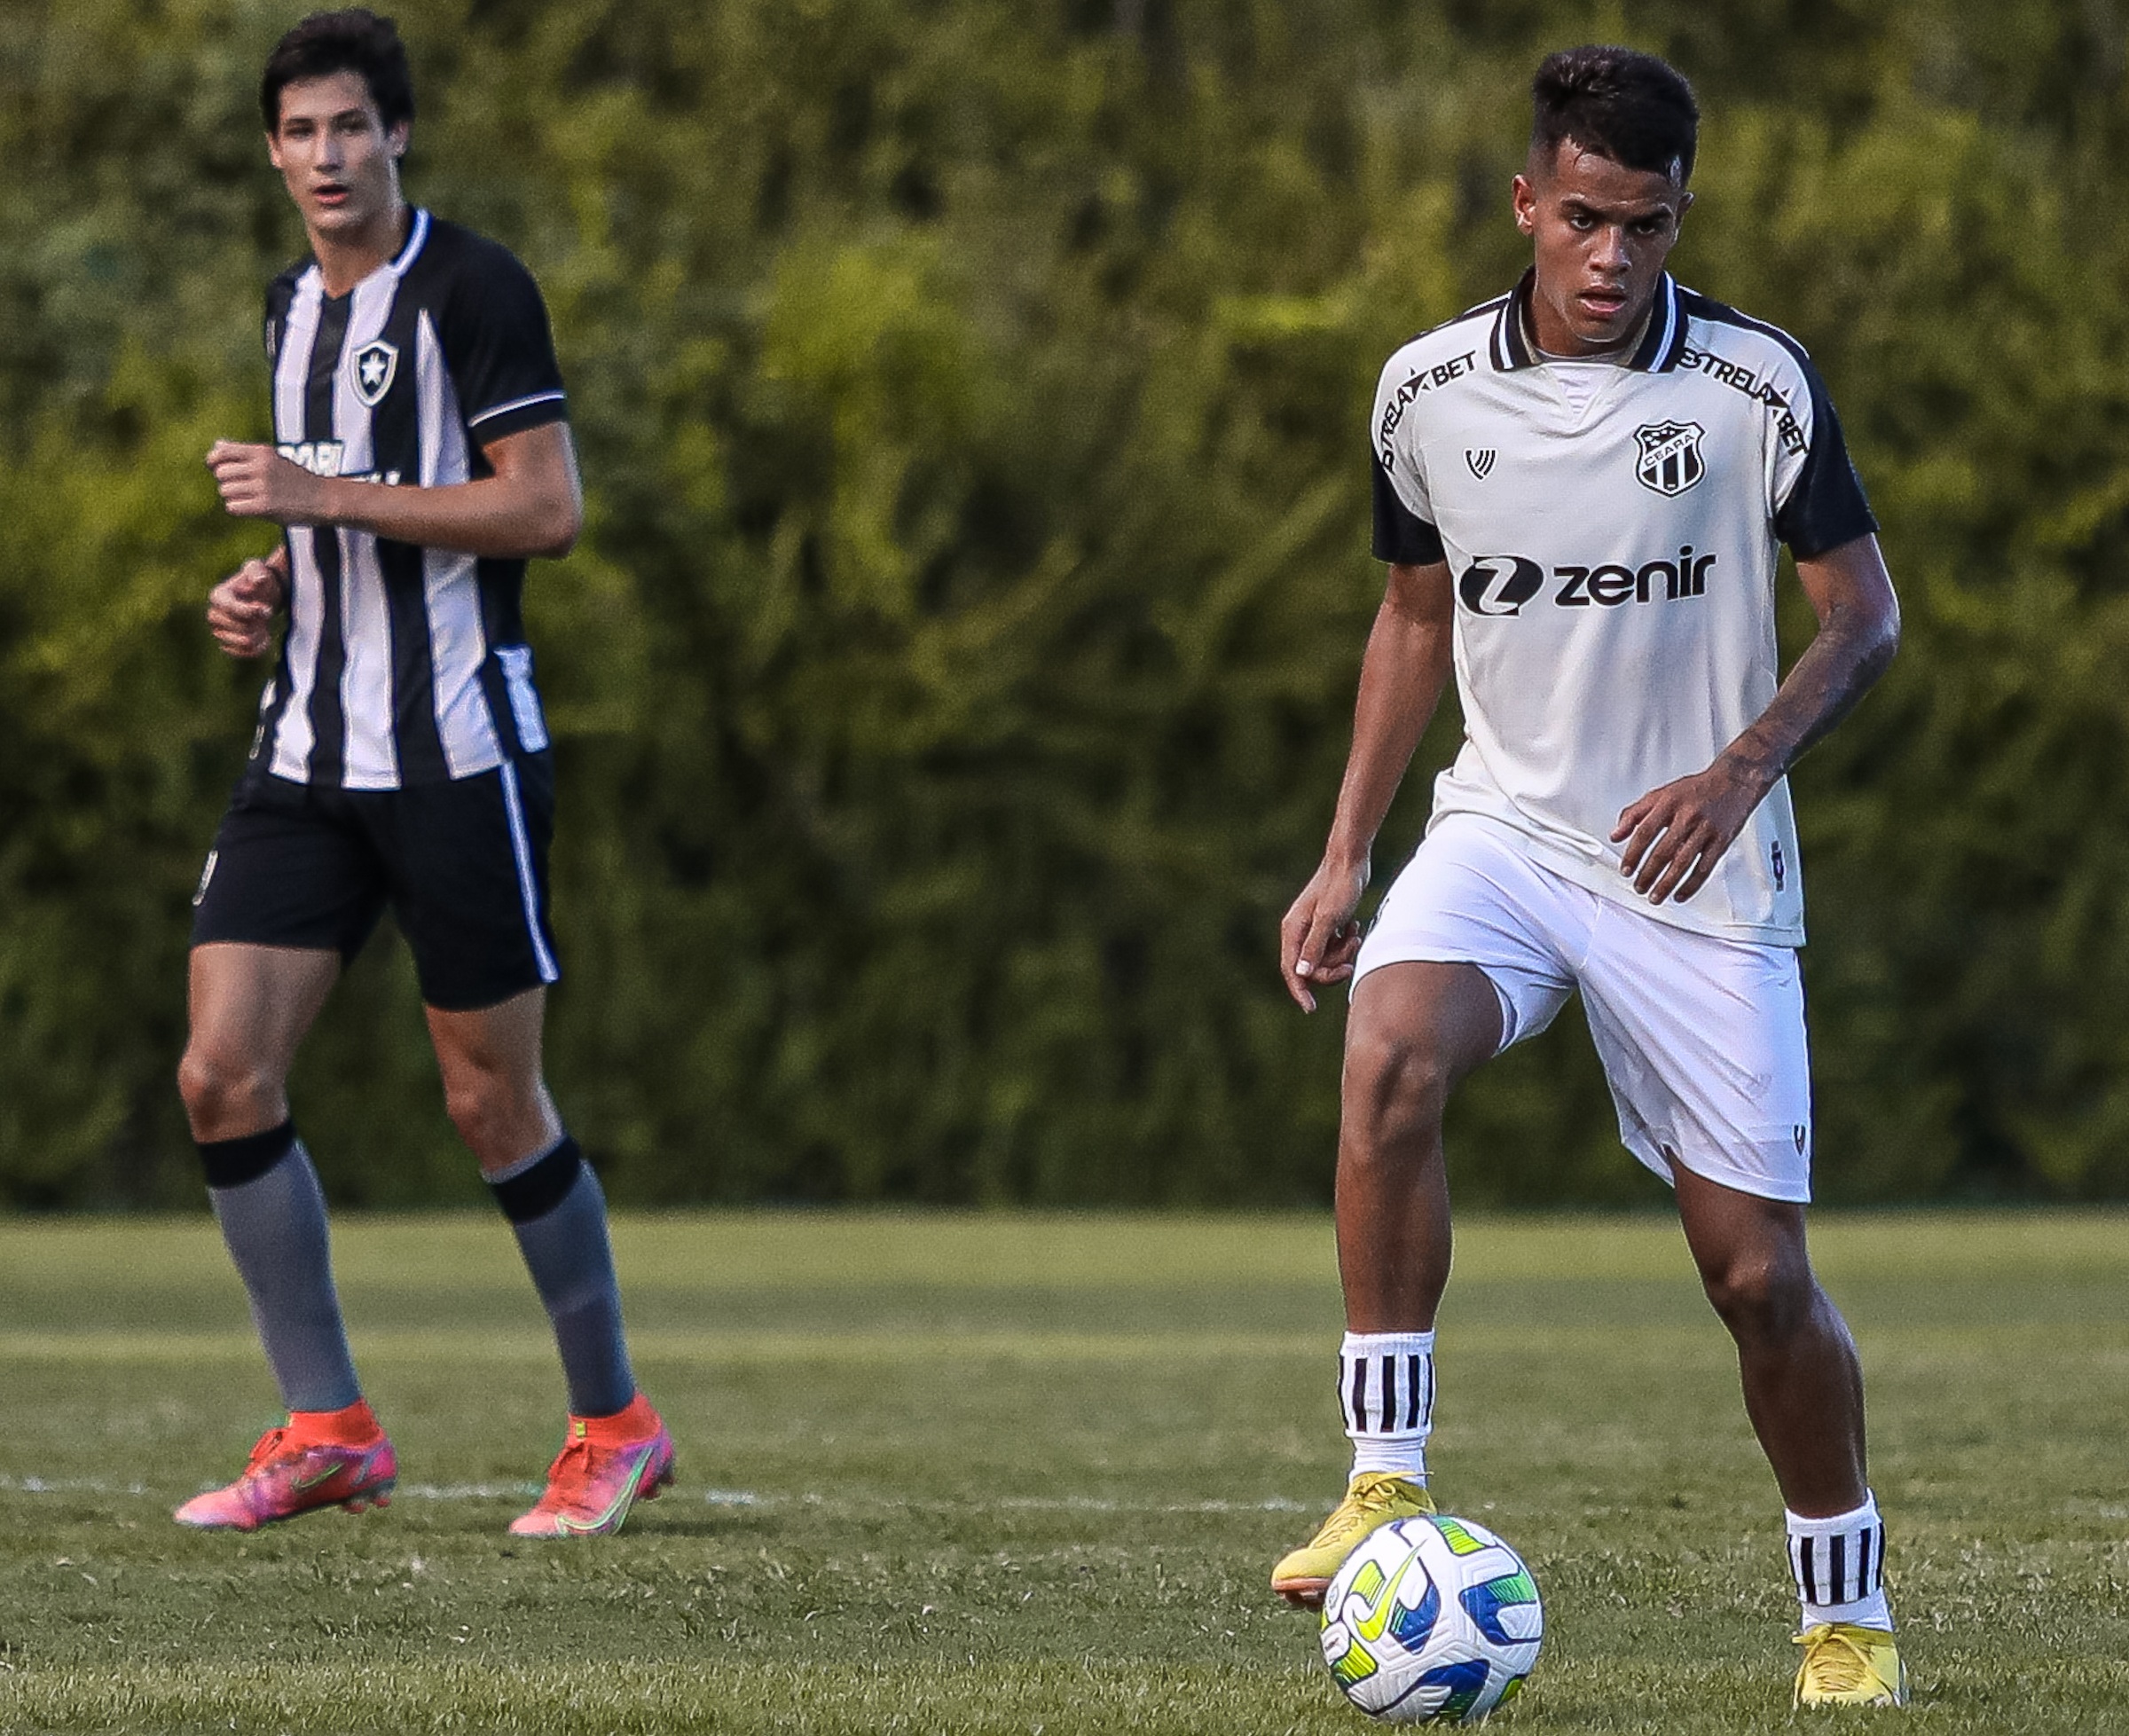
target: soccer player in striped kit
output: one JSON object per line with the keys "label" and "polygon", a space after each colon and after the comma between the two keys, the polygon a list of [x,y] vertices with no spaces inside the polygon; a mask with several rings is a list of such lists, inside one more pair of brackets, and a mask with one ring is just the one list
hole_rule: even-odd
{"label": "soccer player in striped kit", "polygon": [[[1550,57],[1534,80],[1535,126],[1512,205],[1535,263],[1516,288],[1401,348],[1384,370],[1374,410],[1375,550],[1390,578],[1363,662],[1353,746],[1324,861],[1284,920],[1282,962],[1292,997],[1310,1011],[1321,989],[1351,979],[1337,1189],[1338,1242],[1348,1323],[1338,1386],[1355,1457],[1347,1496],[1316,1536],[1277,1564],[1273,1586],[1295,1602],[1316,1601],[1351,1546],[1385,1520],[1432,1510],[1424,1451],[1434,1413],[1434,1316],[1449,1275],[1449,1219],[1441,1141],[1446,1096],[1472,1068],[1544,1026],[1580,992],[1630,1151],[1670,1183],[1707,1294],[1736,1340],[1747,1408],[1781,1490],[1800,1613],[1799,1704],[1900,1704],[1906,1689],[1883,1583],[1884,1534],[1866,1477],[1862,1376],[1846,1325],[1813,1276],[1804,1236],[1812,1152],[1809,1064],[1796,949],[1804,934],[1788,767],[1858,701],[1893,656],[1899,618],[1869,510],[1822,381],[1794,339],[1674,282],[1664,268],[1688,207],[1699,111],[1685,80],[1653,56],[1592,46]],[[1466,731],[1462,752],[1436,782],[1433,821],[1364,937],[1355,922],[1377,830],[1453,669]],[[1819,629],[1785,678],[1777,670],[1773,588],[1785,542]]]}
{"label": "soccer player in striped kit", "polygon": [[200,884],[190,967],[190,1035],[179,1082],[216,1214],[290,1418],[261,1438],[237,1481],[186,1502],[176,1517],[191,1527],[245,1530],[321,1506],[382,1504],[397,1472],[393,1449],[357,1382],[332,1276],[324,1198],[284,1090],[293,1057],[341,973],[389,905],[411,947],[451,1116],[515,1231],[554,1329],[569,1389],[567,1437],[539,1501],[509,1528],[527,1537],[609,1533],[672,1478],[673,1443],[632,1377],[601,1190],[547,1094],[540,1056],[546,993],[559,973],[547,919],[546,857],[554,805],[552,756],[519,608],[527,559],[567,554],[581,527],[581,495],[561,376],[538,286],[505,247],[406,204],[398,177],[414,114],[410,69],[392,21],[356,9],[306,18],[272,51],[261,86],[269,152],[304,223],[312,255],[272,283],[265,325],[275,444],[216,443],[207,460],[230,514],[284,527],[281,544],[214,588],[207,620],[224,650],[247,659],[271,652],[280,611],[287,616],[253,746]]}

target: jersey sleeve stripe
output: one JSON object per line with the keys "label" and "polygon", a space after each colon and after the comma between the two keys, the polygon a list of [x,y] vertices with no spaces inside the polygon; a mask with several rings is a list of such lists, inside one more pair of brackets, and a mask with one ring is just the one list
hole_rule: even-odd
{"label": "jersey sleeve stripe", "polygon": [[530,395],[492,406],[468,419],[467,427],[475,428],[484,422],[513,412],[543,404],[562,402],[566,396],[563,391],[554,390]]}
{"label": "jersey sleeve stripe", "polygon": [[1449,318],[1414,334],[1399,346],[1400,351],[1417,342],[1464,323],[1485,318],[1497,312],[1508,297],[1504,295],[1476,304]]}
{"label": "jersey sleeve stripe", "polygon": [[1811,365],[1808,353],[1797,340],[1779,327],[1755,318],[1696,291],[1683,290],[1688,310],[1692,315],[1715,324],[1724,324],[1763,335],[1780,344],[1800,365],[1809,370]]}

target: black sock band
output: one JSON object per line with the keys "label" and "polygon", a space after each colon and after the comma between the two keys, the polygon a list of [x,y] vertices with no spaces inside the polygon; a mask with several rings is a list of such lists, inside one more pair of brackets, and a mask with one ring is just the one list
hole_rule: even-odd
{"label": "black sock band", "polygon": [[280,1162],[295,1145],[296,1136],[292,1119],[274,1127],[257,1133],[219,1141],[196,1142],[209,1189],[236,1188],[261,1178]]}
{"label": "black sock band", "polygon": [[583,1165],[582,1151],[573,1136],[564,1134],[558,1144],[527,1168],[504,1181],[489,1183],[499,1206],[510,1222],[522,1224],[541,1218],[557,1207],[569,1194]]}

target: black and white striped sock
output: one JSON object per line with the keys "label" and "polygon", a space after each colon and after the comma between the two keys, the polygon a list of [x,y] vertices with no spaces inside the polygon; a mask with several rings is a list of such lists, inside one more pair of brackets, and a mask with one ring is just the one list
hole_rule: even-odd
{"label": "black and white striped sock", "polygon": [[1354,1473],[1388,1472],[1426,1482],[1425,1445],[1431,1432],[1434,1385],[1433,1360],[1434,1332],[1424,1332],[1346,1334],[1340,1354],[1339,1391],[1347,1432],[1354,1445]]}
{"label": "black and white striped sock", "polygon": [[1825,1518],[1806,1518],[1787,1513],[1787,1551],[1806,1627],[1832,1622],[1890,1630],[1893,1625],[1884,1589],[1885,1531],[1873,1496],[1867,1493],[1863,1505],[1850,1512]]}

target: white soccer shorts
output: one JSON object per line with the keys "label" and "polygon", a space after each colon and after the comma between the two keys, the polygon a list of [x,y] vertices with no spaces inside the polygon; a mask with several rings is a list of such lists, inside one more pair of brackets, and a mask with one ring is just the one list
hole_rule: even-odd
{"label": "white soccer shorts", "polygon": [[1810,1068],[1800,973],[1793,947],[1710,936],[1677,927],[1591,892],[1545,868],[1512,829],[1475,815],[1450,814],[1439,821],[1388,892],[1358,954],[1354,984],[1383,965],[1419,961],[1474,963],[1491,980],[1502,1004],[1504,1048],[1544,1031],[1577,987],[1616,1108],[1622,1143],[1642,1164],[1669,1182],[1673,1159],[1705,1178],[1755,1196],[1786,1201],[1809,1200],[1811,1143]]}

